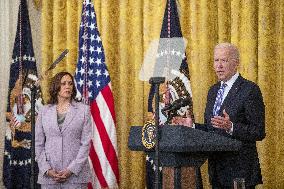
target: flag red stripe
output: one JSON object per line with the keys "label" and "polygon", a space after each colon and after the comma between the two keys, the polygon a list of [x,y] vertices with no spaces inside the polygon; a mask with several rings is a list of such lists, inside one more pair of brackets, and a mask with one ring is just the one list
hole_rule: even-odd
{"label": "flag red stripe", "polygon": [[102,187],[106,187],[108,186],[103,174],[102,171],[101,165],[97,154],[94,148],[93,142],[91,140],[90,145],[90,149],[89,156],[92,162],[93,166],[93,168],[100,183]]}
{"label": "flag red stripe", "polygon": [[93,189],[92,184],[93,183],[88,183],[88,189]]}
{"label": "flag red stripe", "polygon": [[91,103],[91,113],[93,117],[94,121],[100,136],[105,154],[114,173],[116,177],[117,183],[119,179],[119,173],[117,161],[118,163],[118,161],[115,150],[111,141],[105,128],[105,126],[101,118],[101,116],[100,111],[96,102],[96,100]]}
{"label": "flag red stripe", "polygon": [[113,94],[109,86],[111,84],[109,83],[108,85],[101,90],[102,96],[103,94],[104,99],[108,99],[106,100],[105,100],[107,104],[108,108],[109,106],[109,112],[110,110],[114,123],[116,124],[115,110],[114,105],[114,101]]}

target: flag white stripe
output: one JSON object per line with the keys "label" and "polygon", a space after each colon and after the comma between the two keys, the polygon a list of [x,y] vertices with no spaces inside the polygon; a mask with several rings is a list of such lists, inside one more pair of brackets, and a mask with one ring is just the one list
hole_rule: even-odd
{"label": "flag white stripe", "polygon": [[101,118],[103,122],[103,123],[106,127],[105,126],[106,132],[107,132],[113,146],[115,150],[116,154],[116,156],[118,156],[117,149],[116,141],[117,141],[116,137],[116,133],[114,121],[112,117],[111,113],[109,110],[109,108],[103,96],[100,91],[96,99],[97,105],[99,109],[101,112]]}
{"label": "flag white stripe", "polygon": [[91,158],[90,157],[88,158],[91,169],[92,175],[91,174],[92,182],[93,189],[101,188],[100,182],[99,181],[95,173],[95,172],[92,162]]}
{"label": "flag white stripe", "polygon": [[94,122],[94,134],[92,140],[93,140],[95,152],[97,153],[99,161],[101,165],[102,173],[109,187],[115,184],[116,182],[115,175],[113,171],[105,154],[101,140],[101,138],[97,136],[100,136],[96,126]]}

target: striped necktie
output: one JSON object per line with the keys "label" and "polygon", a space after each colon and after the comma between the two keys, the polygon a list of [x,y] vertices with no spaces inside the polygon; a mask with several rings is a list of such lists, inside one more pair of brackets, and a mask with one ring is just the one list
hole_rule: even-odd
{"label": "striped necktie", "polygon": [[217,95],[214,106],[213,111],[213,116],[217,116],[221,107],[224,93],[224,91],[227,85],[226,83],[223,83],[219,89]]}

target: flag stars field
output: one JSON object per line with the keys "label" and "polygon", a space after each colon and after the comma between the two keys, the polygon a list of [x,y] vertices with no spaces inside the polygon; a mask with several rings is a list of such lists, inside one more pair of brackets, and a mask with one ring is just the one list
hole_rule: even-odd
{"label": "flag stars field", "polygon": [[[92,46],[90,46],[90,49],[89,49],[91,53],[95,52],[94,47]],[[92,39],[91,40],[92,42]]]}
{"label": "flag stars field", "polygon": [[97,76],[98,77],[102,75],[101,72],[101,70],[97,69],[96,73],[95,73]]}
{"label": "flag stars field", "polygon": [[95,51],[99,54],[103,51],[100,49],[102,48],[98,47],[97,48]]}
{"label": "flag stars field", "polygon": [[102,64],[102,62],[100,58],[97,58],[95,62],[98,66],[101,64]]}
{"label": "flag stars field", "polygon": [[[91,42],[95,40],[95,35],[92,35],[91,33],[91,38],[90,36]],[[92,47],[92,46],[91,45],[91,47]]]}
{"label": "flag stars field", "polygon": [[93,71],[94,70],[89,70],[88,73],[88,75],[92,76],[94,74]]}

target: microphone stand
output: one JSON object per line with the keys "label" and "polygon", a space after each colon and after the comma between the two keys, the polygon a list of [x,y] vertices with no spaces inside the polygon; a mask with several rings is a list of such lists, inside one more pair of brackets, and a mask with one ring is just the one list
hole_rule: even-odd
{"label": "microphone stand", "polygon": [[165,82],[165,78],[163,77],[152,77],[151,79],[150,77],[149,83],[153,85],[154,86],[155,100],[155,119],[156,137],[155,154],[155,163],[157,167],[155,171],[155,189],[160,189],[160,174],[159,169],[160,165],[159,154],[159,117],[159,86],[160,84]]}

